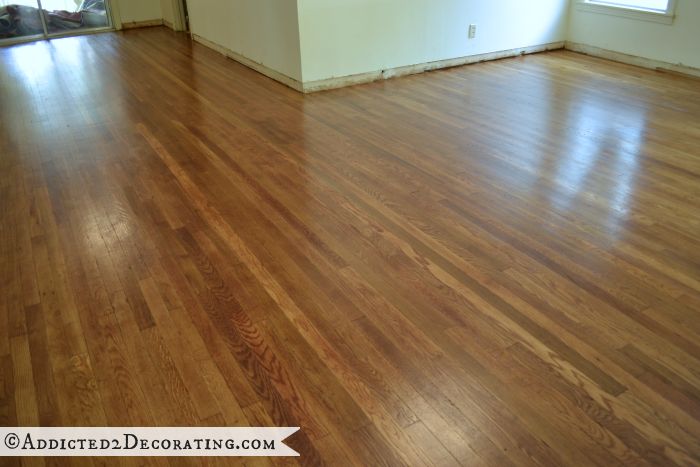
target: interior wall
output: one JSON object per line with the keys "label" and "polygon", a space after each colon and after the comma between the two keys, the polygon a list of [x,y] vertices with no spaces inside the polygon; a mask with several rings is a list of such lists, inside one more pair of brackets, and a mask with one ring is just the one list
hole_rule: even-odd
{"label": "interior wall", "polygon": [[188,11],[190,19],[190,29],[192,33],[295,80],[301,81],[301,68],[297,6],[297,0],[188,0]]}
{"label": "interior wall", "polygon": [[172,0],[160,0],[161,11],[162,13],[162,17],[165,23],[171,26],[175,26],[175,14],[174,5]]}
{"label": "interior wall", "polygon": [[163,14],[161,8],[161,0],[111,0],[116,7],[122,23],[135,23],[151,21],[157,21],[163,19]]}
{"label": "interior wall", "polygon": [[580,10],[575,4],[571,6],[569,29],[569,40],[575,42],[631,55],[678,65],[700,68],[700,54],[699,50],[700,38],[700,0],[677,0],[676,17],[671,25]]}
{"label": "interior wall", "polygon": [[[468,56],[565,41],[569,0],[298,0],[303,80],[307,82]],[[477,37],[468,40],[468,24],[477,24]]]}
{"label": "interior wall", "polygon": [[[393,0],[188,0],[191,30],[197,36],[299,82],[305,83],[439,61],[560,42],[565,40],[626,54],[700,69],[700,56],[696,46],[700,41],[700,0],[677,0],[676,19],[672,25],[579,10],[575,0]],[[118,9],[123,23],[164,19],[174,25],[176,13],[173,0],[112,0]],[[469,24],[477,24],[477,38],[468,39]]]}

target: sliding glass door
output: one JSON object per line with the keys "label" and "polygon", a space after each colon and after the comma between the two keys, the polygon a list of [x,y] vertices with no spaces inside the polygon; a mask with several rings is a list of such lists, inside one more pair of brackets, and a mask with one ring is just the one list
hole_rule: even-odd
{"label": "sliding glass door", "polygon": [[39,39],[45,37],[45,31],[40,11],[37,7],[37,0],[14,0],[12,1],[0,0],[0,41],[13,41]]}
{"label": "sliding glass door", "polygon": [[39,0],[47,18],[46,22],[49,35],[58,35],[67,34],[84,31],[111,27],[106,0]]}
{"label": "sliding glass door", "polygon": [[77,34],[108,29],[112,26],[108,0],[0,0],[0,45],[8,43]]}

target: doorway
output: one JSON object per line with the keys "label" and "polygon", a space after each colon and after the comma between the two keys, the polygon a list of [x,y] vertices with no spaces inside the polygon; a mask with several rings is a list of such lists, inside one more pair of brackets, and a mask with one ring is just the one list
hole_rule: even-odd
{"label": "doorway", "polygon": [[112,21],[109,0],[0,0],[0,45],[79,34],[112,29]]}
{"label": "doorway", "polygon": [[189,15],[188,11],[187,0],[180,0],[180,6],[181,14],[183,25],[183,30],[186,32],[190,32]]}

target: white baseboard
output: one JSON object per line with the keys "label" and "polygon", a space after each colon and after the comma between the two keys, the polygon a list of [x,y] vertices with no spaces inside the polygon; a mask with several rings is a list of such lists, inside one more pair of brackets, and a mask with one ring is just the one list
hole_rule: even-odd
{"label": "white baseboard", "polygon": [[584,44],[567,41],[564,47],[568,50],[613,61],[655,70],[663,70],[696,77],[700,77],[700,69],[682,65],[650,59],[622,53]]}
{"label": "white baseboard", "polygon": [[535,53],[564,48],[565,43],[561,41],[552,43],[469,56],[431,62],[376,71],[341,77],[318,80],[303,83],[303,93],[309,93],[360,84],[430,71],[487,61]]}
{"label": "white baseboard", "polygon": [[208,40],[196,34],[192,34],[193,40],[234,60],[264,75],[300,92],[303,92],[303,87],[301,82],[268,67],[262,64],[256,62],[214,42]]}

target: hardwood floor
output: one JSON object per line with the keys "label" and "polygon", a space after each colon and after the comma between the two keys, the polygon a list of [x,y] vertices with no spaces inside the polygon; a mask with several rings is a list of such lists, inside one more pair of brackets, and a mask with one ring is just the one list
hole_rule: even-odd
{"label": "hardwood floor", "polygon": [[[163,28],[40,42],[0,49],[0,423],[5,426],[302,426],[289,443],[303,454],[300,459],[214,459],[221,465],[535,465],[700,465],[700,81],[608,62],[562,51],[487,63],[304,96]],[[123,459],[128,465],[199,465],[199,459]],[[81,459],[73,465],[121,464],[115,459]],[[25,459],[26,465],[65,465],[58,459]]]}

